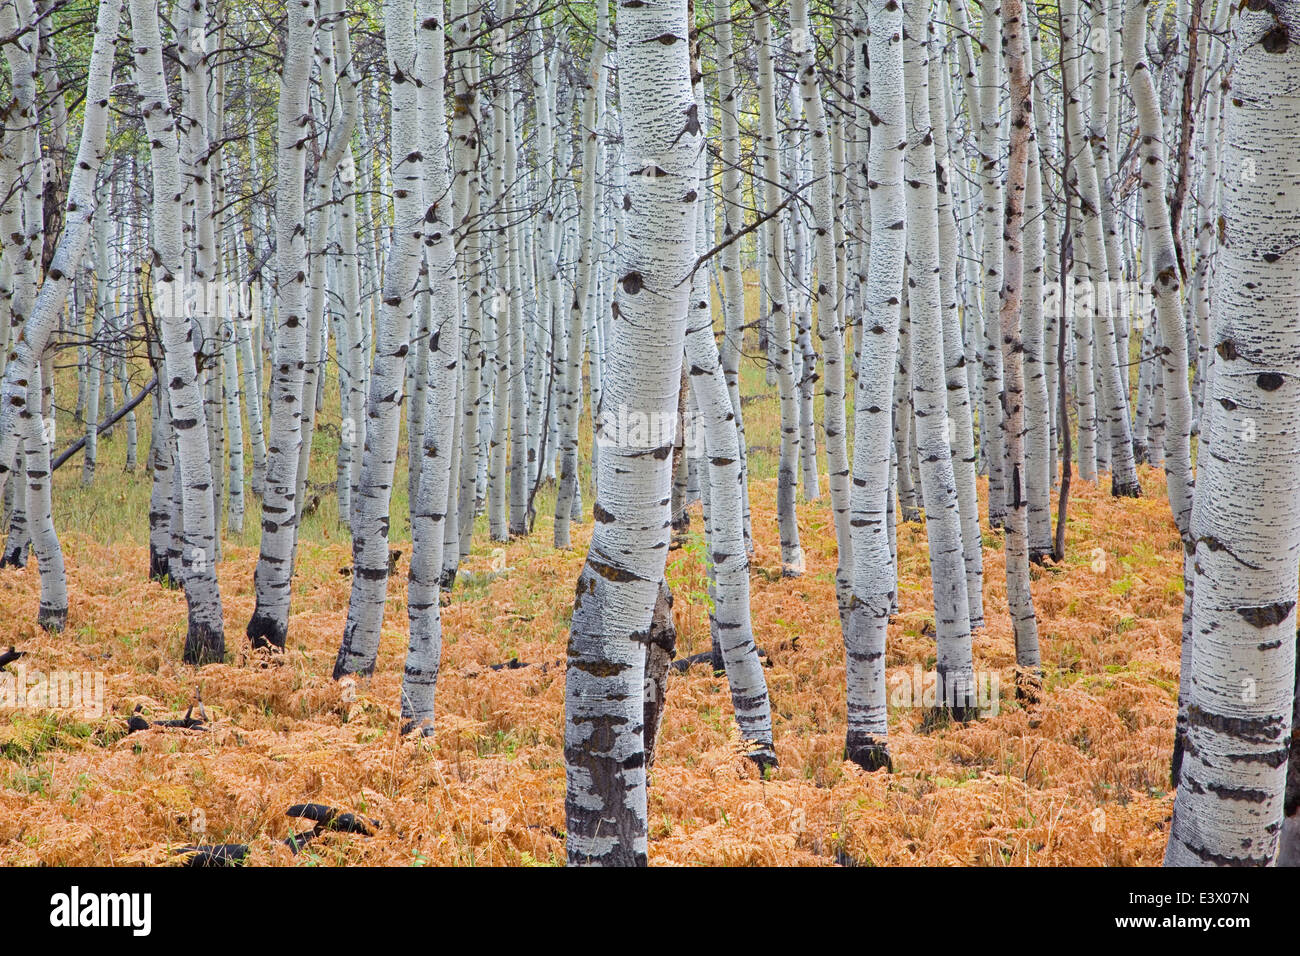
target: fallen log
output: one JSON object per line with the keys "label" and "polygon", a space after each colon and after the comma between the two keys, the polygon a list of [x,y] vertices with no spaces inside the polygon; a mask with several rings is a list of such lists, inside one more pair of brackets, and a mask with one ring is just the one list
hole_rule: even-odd
{"label": "fallen log", "polygon": [[[157,374],[152,380],[133,398],[127,403],[115,411],[113,415],[97,426],[96,434],[101,434],[110,428],[134,409],[157,387]],[[83,435],[56,458],[51,465],[51,471],[56,470],[70,458],[84,448],[87,438]]]}

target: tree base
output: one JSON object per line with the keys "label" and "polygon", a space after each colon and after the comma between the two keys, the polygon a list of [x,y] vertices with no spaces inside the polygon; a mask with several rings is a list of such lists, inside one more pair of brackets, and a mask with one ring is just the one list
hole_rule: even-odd
{"label": "tree base", "polygon": [[1124,497],[1137,499],[1142,497],[1142,491],[1140,483],[1136,481],[1129,483],[1121,483],[1113,478],[1112,480],[1111,493],[1112,497]]}
{"label": "tree base", "polygon": [[963,724],[973,722],[979,718],[979,709],[972,704],[954,706],[942,705],[927,709],[923,715],[920,732],[926,734],[949,727],[954,724]]}
{"label": "tree base", "polygon": [[283,650],[286,644],[287,628],[280,625],[272,619],[255,611],[246,628],[246,634],[250,641],[251,646],[255,649],[268,649]]}
{"label": "tree base", "polygon": [[781,578],[797,578],[802,576],[806,569],[806,562],[803,550],[799,545],[792,548],[783,547]]}
{"label": "tree base", "polygon": [[1041,701],[1042,692],[1043,673],[1040,667],[1028,668],[1022,668],[1018,667],[1015,675],[1015,699],[1030,707]]}
{"label": "tree base", "polygon": [[423,739],[431,739],[434,735],[434,722],[432,718],[426,718],[418,720],[412,718],[406,720],[402,723],[400,733],[402,737],[413,736]]}
{"label": "tree base", "polygon": [[754,742],[755,749],[747,752],[744,756],[758,767],[760,777],[765,777],[769,769],[776,769],[779,765],[779,761],[771,744]]}
{"label": "tree base", "polygon": [[160,552],[150,548],[150,555],[149,579],[167,586],[169,578],[169,561],[165,551]]}
{"label": "tree base", "polygon": [[877,740],[869,735],[856,735],[851,732],[846,737],[845,758],[869,773],[883,769],[892,774],[893,768],[887,742]]}
{"label": "tree base", "polygon": [[58,633],[63,631],[66,625],[68,609],[66,605],[62,607],[51,607],[43,604],[38,608],[37,623],[42,629],[49,633]]}
{"label": "tree base", "polygon": [[191,622],[186,637],[183,659],[185,663],[196,666],[222,662],[225,656],[224,635],[221,629]]}

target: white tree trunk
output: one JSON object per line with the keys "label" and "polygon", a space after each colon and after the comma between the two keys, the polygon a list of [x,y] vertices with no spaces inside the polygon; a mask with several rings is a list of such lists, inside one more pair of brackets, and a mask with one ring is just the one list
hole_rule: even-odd
{"label": "white tree trunk", "polygon": [[216,576],[216,522],[212,483],[213,469],[201,387],[197,376],[195,331],[183,282],[185,249],[182,221],[182,186],[180,149],[163,69],[161,41],[155,0],[130,0],[136,84],[150,144],[153,193],[151,271],[161,341],[182,498],[181,579],[189,609],[189,624],[184,655],[186,662],[199,664],[222,660],[225,651],[221,599]]}
{"label": "white tree trunk", "polygon": [[409,643],[403,678],[402,699],[403,732],[415,731],[430,737],[434,729],[434,700],[440,663],[442,639],[439,597],[444,554],[444,523],[455,518],[445,508],[452,476],[450,449],[454,439],[456,395],[461,349],[451,206],[445,200],[450,185],[445,114],[446,72],[444,62],[445,36],[442,0],[419,0],[418,52],[414,70],[421,81],[418,93],[420,149],[427,156],[422,198],[427,210],[424,221],[431,304],[428,379],[423,390],[425,406],[417,497],[411,504],[412,549],[408,589]]}
{"label": "white tree trunk", "polygon": [[1300,186],[1300,3],[1282,0],[1260,10],[1245,8],[1233,16],[1231,96],[1227,99],[1223,170],[1222,241],[1214,292],[1216,366],[1205,406],[1214,454],[1201,454],[1193,529],[1195,540],[1191,681],[1186,742],[1165,861],[1167,865],[1269,865],[1278,848],[1294,701],[1297,579],[1300,574],[1300,512],[1293,506],[1300,489],[1300,367],[1300,334],[1294,318],[1300,311]]}
{"label": "white tree trunk", "polygon": [[908,143],[905,160],[907,219],[908,302],[915,440],[919,457],[933,588],[936,635],[938,706],[960,720],[976,717],[970,615],[960,507],[950,443],[940,276],[939,198],[936,183],[934,134],[929,105],[929,67],[932,0],[913,0],[904,10],[904,67],[909,109],[907,119]]}
{"label": "white tree trunk", "polygon": [[695,263],[696,202],[690,201],[698,187],[696,160],[702,138],[690,78],[686,0],[660,0],[619,9],[620,104],[629,172],[619,264],[620,288],[609,349],[603,413],[597,426],[603,438],[592,541],[578,584],[569,640],[565,719],[567,849],[571,864],[644,865],[648,846],[643,733],[644,636],[648,631],[664,571],[668,543],[671,435],[640,436],[611,425],[608,413],[642,414],[649,423],[672,421],[677,405],[689,294],[688,276]]}
{"label": "white tree trunk", "polygon": [[961,535],[970,627],[974,629],[984,625],[982,539],[979,517],[972,407],[957,296],[958,238],[954,212],[955,165],[949,154],[947,99],[945,92],[948,70],[932,48],[929,75],[930,126],[934,140],[938,222],[938,244],[943,356],[951,459],[959,504]]}
{"label": "white tree trunk", "polygon": [[276,239],[277,313],[269,401],[269,433],[263,503],[261,549],[255,573],[256,607],[245,631],[254,647],[284,648],[287,635],[294,551],[299,517],[297,501],[300,453],[303,440],[302,424],[305,372],[308,350],[309,320],[306,297],[305,174],[307,125],[310,121],[308,90],[311,71],[316,0],[300,0],[289,4],[285,60],[281,76],[277,126]]}
{"label": "white tree trunk", "polygon": [[780,391],[781,421],[781,440],[777,484],[777,512],[782,554],[782,575],[797,576],[804,572],[804,557],[799,541],[796,508],[799,460],[799,413],[792,344],[786,271],[789,267],[780,215],[776,210],[782,201],[777,131],[775,58],[777,50],[772,31],[772,16],[770,3],[755,4],[758,68],[758,88],[761,134],[756,142],[755,175],[762,175],[765,212],[771,216],[764,228],[766,241],[762,280],[770,309],[770,359],[775,365]]}
{"label": "white tree trunk", "polygon": [[[809,127],[813,182],[811,192],[814,226],[813,246],[818,318],[818,335],[823,351],[823,417],[831,503],[837,543],[836,595],[842,613],[847,601],[853,554],[849,510],[849,462],[847,449],[844,362],[844,331],[839,322],[839,300],[841,293],[836,262],[831,142],[817,74],[806,0],[791,0],[791,23],[803,108]],[[743,289],[739,291],[739,308],[743,310]]]}
{"label": "white tree trunk", "polygon": [[1023,240],[1029,150],[1035,149],[1030,76],[1026,55],[1028,46],[1022,0],[1002,0],[1003,43],[1010,82],[1012,111],[1004,222],[1004,282],[1000,305],[1001,344],[1004,376],[1002,402],[1008,493],[1005,532],[1007,599],[1013,623],[1018,685],[1031,697],[1036,696],[1041,678],[1040,656],[1037,626],[1030,585],[1024,443],[1025,423],[1022,324],[1025,260]]}
{"label": "white tree trunk", "polygon": [[[64,228],[48,270],[28,314],[23,321],[22,332],[9,350],[0,399],[0,497],[5,491],[22,435],[18,419],[27,399],[27,383],[32,380],[60,317],[78,263],[82,260],[91,235],[94,209],[94,184],[102,163],[108,124],[112,68],[117,46],[121,6],[119,0],[101,0],[98,7],[94,39],[87,76],[84,120],[75,162],[69,180]],[[36,272],[33,264],[30,273],[33,291]]]}
{"label": "white tree trunk", "polygon": [[906,138],[903,74],[902,11],[896,0],[857,0],[857,12],[865,31],[870,67],[870,104],[858,102],[870,125],[868,176],[873,186],[870,205],[871,254],[855,394],[855,425],[851,501],[851,521],[853,548],[852,591],[845,620],[847,721],[845,756],[869,771],[890,766],[884,657],[888,621],[897,586],[890,545],[888,517],[894,506],[890,486],[893,392],[906,244],[903,155]]}
{"label": "white tree trunk", "polygon": [[347,674],[372,674],[378,650],[389,572],[389,519],[415,287],[418,276],[424,228],[424,164],[417,87],[417,48],[413,26],[415,9],[412,0],[387,0],[384,7],[385,46],[392,85],[392,144],[394,196],[393,243],[384,269],[384,286],[368,398],[366,440],[353,524],[353,573],[348,615],[333,674],[336,680]]}

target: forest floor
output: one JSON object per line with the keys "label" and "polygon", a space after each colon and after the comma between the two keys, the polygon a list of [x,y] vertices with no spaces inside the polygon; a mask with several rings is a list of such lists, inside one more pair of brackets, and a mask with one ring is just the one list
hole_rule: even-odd
{"label": "forest floor", "polygon": [[[542,489],[534,534],[503,546],[488,541],[484,522],[443,614],[445,642],[433,741],[399,737],[399,694],[407,631],[405,599],[409,541],[404,450],[400,457],[392,510],[394,547],[403,551],[389,594],[377,672],[353,697],[330,677],[346,614],[352,553],[332,489],[338,434],[337,389],[331,375],[310,474],[319,502],[301,528],[287,651],[272,661],[251,654],[243,631],[253,608],[259,508],[250,493],[244,532],[226,536],[220,572],[228,651],[226,661],[196,670],[180,663],[186,616],[184,595],[147,580],[149,472],[124,473],[124,428],[101,440],[96,484],[82,488],[80,456],[55,474],[56,522],[67,562],[70,604],[67,630],[47,636],[34,624],[39,592],[36,566],[0,571],[0,641],[28,652],[9,672],[102,672],[106,691],[101,716],[44,708],[0,709],[0,864],[126,864],[176,861],[175,849],[191,843],[247,843],[255,865],[554,865],[564,861],[563,662],[574,589],[589,538],[590,521],[573,526],[573,551],[552,548],[553,490]],[[1103,487],[1073,481],[1064,563],[1032,570],[1046,680],[1042,701],[1028,710],[1015,699],[1001,534],[985,534],[985,627],[974,636],[976,674],[997,682],[996,705],[974,723],[930,728],[901,690],[934,665],[932,587],[923,525],[899,524],[899,612],[890,624],[887,655],[893,773],[866,774],[844,759],[844,654],[834,593],[835,541],[828,495],[798,506],[807,573],[782,580],[774,509],[778,403],[758,364],[746,361],[741,374],[751,454],[753,624],[766,660],[779,765],[764,778],[742,754],[726,681],[704,664],[672,674],[649,795],[650,859],[653,864],[803,864],[1158,865],[1174,798],[1169,783],[1183,598],[1181,552],[1159,470],[1142,468],[1143,499],[1112,499]],[[709,650],[703,530],[697,504],[686,543],[667,557],[680,658]],[[373,835],[325,833],[295,856],[281,841],[308,825],[284,816],[291,804],[323,803],[379,822]],[[135,708],[150,721],[181,718],[200,694],[209,721],[205,730],[157,727],[126,733]],[[141,406],[139,458],[147,459],[149,403]],[[62,411],[59,448],[79,427]],[[76,381],[64,370],[59,395],[75,396]]]}
{"label": "forest floor", "polygon": [[[63,635],[44,635],[32,623],[39,593],[35,566],[0,575],[0,621],[28,670],[106,672],[106,711],[97,721],[48,711],[0,713],[0,864],[104,864],[165,862],[177,846],[197,842],[251,844],[251,862],[262,864],[554,864],[564,859],[563,668],[568,615],[591,524],[575,527],[575,550],[557,553],[544,520],[533,537],[505,547],[506,573],[490,581],[482,572],[503,557],[478,544],[443,616],[446,639],[438,696],[438,733],[432,744],[399,737],[397,708],[406,632],[404,572],[393,577],[376,676],[348,703],[330,674],[347,607],[351,550],[344,540],[305,544],[299,556],[288,651],[272,664],[250,656],[242,631],[253,607],[256,548],[228,544],[221,572],[229,661],[195,670],[179,663],[186,616],[183,594],[147,581],[147,548],[103,541],[63,525],[72,609]],[[1012,641],[999,540],[986,538],[986,628],[975,637],[976,668],[999,677],[997,715],[924,733],[921,709],[890,707],[894,772],[869,775],[843,760],[844,657],[833,592],[834,538],[827,499],[799,506],[808,571],[800,580],[781,579],[771,480],[754,486],[754,632],[766,653],[780,767],[763,779],[741,755],[726,684],[706,664],[673,674],[650,792],[650,858],[655,864],[932,864],[1123,865],[1160,863],[1172,801],[1168,775],[1178,673],[1180,553],[1159,474],[1147,469],[1144,500],[1119,500],[1077,481],[1070,508],[1069,555],[1062,566],[1033,569],[1047,681],[1043,701],[1028,711],[1014,699]],[[889,627],[888,664],[891,687],[935,661],[928,559],[922,526],[900,525],[900,611]],[[680,657],[709,649],[699,515],[686,545],[668,557]],[[329,833],[295,856],[279,842],[302,825],[283,816],[290,804],[326,803],[380,821],[374,836]],[[154,728],[126,735],[126,719],[139,704],[148,719],[180,718],[200,691],[210,722],[208,731]],[[534,666],[492,670],[514,659]]]}

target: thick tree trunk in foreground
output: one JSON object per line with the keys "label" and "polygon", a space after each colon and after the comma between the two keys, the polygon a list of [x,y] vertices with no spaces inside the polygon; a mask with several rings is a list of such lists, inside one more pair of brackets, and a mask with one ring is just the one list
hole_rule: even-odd
{"label": "thick tree trunk in foreground", "polygon": [[[571,864],[645,865],[647,829],[643,727],[644,635],[648,632],[664,571],[670,529],[671,435],[651,435],[651,442],[613,430],[607,415],[596,425],[602,436],[592,541],[577,587],[568,652],[565,722],[567,848]],[[686,0],[659,1],[619,10],[620,108],[623,116],[638,118],[625,128],[624,143],[629,169],[615,317],[606,359],[605,411],[625,409],[652,422],[672,421],[677,406],[689,290],[688,276],[694,264],[699,126],[690,78]]]}
{"label": "thick tree trunk in foreground", "polygon": [[1300,430],[1300,328],[1294,320],[1300,309],[1300,5],[1295,0],[1277,0],[1266,9],[1245,9],[1233,16],[1233,85],[1226,106],[1221,249],[1214,294],[1216,364],[1205,406],[1213,435],[1213,455],[1202,455],[1196,490],[1207,506],[1196,509],[1191,678],[1186,741],[1165,862],[1169,865],[1268,865],[1274,858],[1284,817],[1284,794],[1294,701],[1297,578],[1300,573]]}

